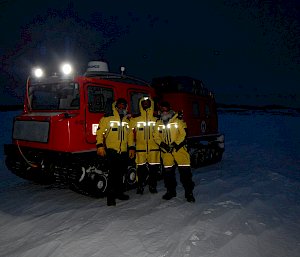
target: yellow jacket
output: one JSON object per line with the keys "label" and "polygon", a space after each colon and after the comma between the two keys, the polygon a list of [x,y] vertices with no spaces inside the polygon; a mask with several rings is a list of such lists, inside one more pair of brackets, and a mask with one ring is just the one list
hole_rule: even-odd
{"label": "yellow jacket", "polygon": [[186,126],[185,122],[177,118],[177,114],[175,114],[169,121],[166,125],[165,125],[161,119],[156,122],[154,137],[155,142],[159,145],[163,142],[170,146],[171,146],[172,143],[176,143],[178,145],[183,144],[185,140],[186,135],[186,131],[185,130]]}
{"label": "yellow jacket", "polygon": [[118,152],[126,152],[127,150],[128,135],[129,127],[129,121],[126,116],[121,120],[118,112],[115,106],[116,102],[112,104],[113,115],[107,117],[103,117],[100,119],[98,129],[96,134],[97,144],[96,142],[97,147],[104,146],[107,148],[116,150]]}
{"label": "yellow jacket", "polygon": [[156,123],[157,118],[153,117],[154,105],[153,99],[148,98],[151,102],[151,107],[146,110],[143,109],[141,104],[143,100],[143,97],[139,102],[139,106],[141,115],[135,118],[131,118],[130,123],[130,129],[128,139],[128,147],[135,147],[137,152],[142,151],[148,152],[159,149],[158,145],[155,142],[153,138],[153,134]]}

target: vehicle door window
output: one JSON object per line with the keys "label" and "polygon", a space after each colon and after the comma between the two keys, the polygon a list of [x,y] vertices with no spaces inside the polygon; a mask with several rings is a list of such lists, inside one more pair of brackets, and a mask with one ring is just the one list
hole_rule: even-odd
{"label": "vehicle door window", "polygon": [[206,104],[205,107],[205,113],[206,117],[209,117],[210,115],[210,108],[208,104]]}
{"label": "vehicle door window", "polygon": [[98,113],[103,112],[108,113],[112,111],[112,105],[114,97],[114,93],[113,90],[114,89],[97,86],[89,86],[88,89],[88,107],[90,112],[94,113]]}
{"label": "vehicle door window", "polygon": [[146,97],[150,95],[148,93],[140,92],[131,92],[130,97],[130,104],[131,114],[134,115],[138,115],[140,113],[139,106],[139,102],[142,97]]}
{"label": "vehicle door window", "polygon": [[193,116],[196,117],[200,117],[200,113],[199,104],[198,102],[193,102],[192,105]]}

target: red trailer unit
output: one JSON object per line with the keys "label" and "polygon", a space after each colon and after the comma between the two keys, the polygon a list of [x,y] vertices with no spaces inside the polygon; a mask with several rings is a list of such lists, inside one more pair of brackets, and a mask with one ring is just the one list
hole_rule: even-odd
{"label": "red trailer unit", "polygon": [[224,135],[219,133],[218,122],[218,116],[214,94],[205,87],[202,81],[186,76],[167,76],[152,79],[152,87],[155,89],[159,99],[169,102],[174,110],[174,111],[183,113],[183,119],[187,125],[187,144],[189,152],[191,156],[192,167],[197,167],[221,161],[224,150]]}

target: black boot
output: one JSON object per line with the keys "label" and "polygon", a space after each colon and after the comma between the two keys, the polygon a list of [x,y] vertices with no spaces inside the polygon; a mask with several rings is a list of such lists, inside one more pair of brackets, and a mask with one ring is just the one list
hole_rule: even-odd
{"label": "black boot", "polygon": [[162,199],[166,200],[170,200],[171,198],[176,197],[176,188],[177,184],[175,174],[175,166],[171,166],[173,167],[165,168],[164,175],[164,182],[166,189],[167,187],[167,192],[163,195]]}
{"label": "black boot", "polygon": [[185,190],[185,198],[186,198],[188,202],[195,202],[195,197],[194,199],[193,193],[194,185],[195,185],[192,179],[192,175],[191,168],[189,167],[179,167],[180,179],[183,186]]}
{"label": "black boot", "polygon": [[143,195],[144,189],[143,187],[139,186],[137,188],[136,194],[138,194]]}
{"label": "black boot", "polygon": [[148,169],[146,164],[142,165],[138,165],[137,170],[137,189],[136,194],[138,194],[143,195],[144,189],[144,187],[146,183],[146,179],[148,175]]}
{"label": "black boot", "polygon": [[149,186],[149,187],[149,192],[153,194],[157,193],[158,192],[156,188],[157,187]]}
{"label": "black boot", "polygon": [[176,197],[176,191],[167,191],[162,197],[162,199],[167,200],[169,200],[173,198],[174,197]]}
{"label": "black boot", "polygon": [[149,188],[149,192],[153,194],[157,193],[157,177],[158,171],[160,167],[160,165],[149,165],[149,173],[148,182]]}
{"label": "black boot", "polygon": [[185,196],[186,200],[189,202],[195,202],[195,199],[192,192],[188,192],[188,194],[186,191]]}
{"label": "black boot", "polygon": [[120,200],[129,200],[129,195],[127,195],[123,193],[118,193],[120,194],[117,194],[116,198]]}
{"label": "black boot", "polygon": [[107,206],[116,206],[116,202],[115,198],[111,196],[107,196]]}

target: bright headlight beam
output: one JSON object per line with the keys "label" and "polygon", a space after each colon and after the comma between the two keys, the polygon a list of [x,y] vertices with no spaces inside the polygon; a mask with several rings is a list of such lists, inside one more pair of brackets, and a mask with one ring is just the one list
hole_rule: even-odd
{"label": "bright headlight beam", "polygon": [[35,77],[39,78],[43,76],[43,70],[41,68],[37,68],[33,70],[35,71],[33,72]]}
{"label": "bright headlight beam", "polygon": [[62,70],[63,74],[68,75],[72,72],[72,68],[70,64],[67,63],[62,65]]}

